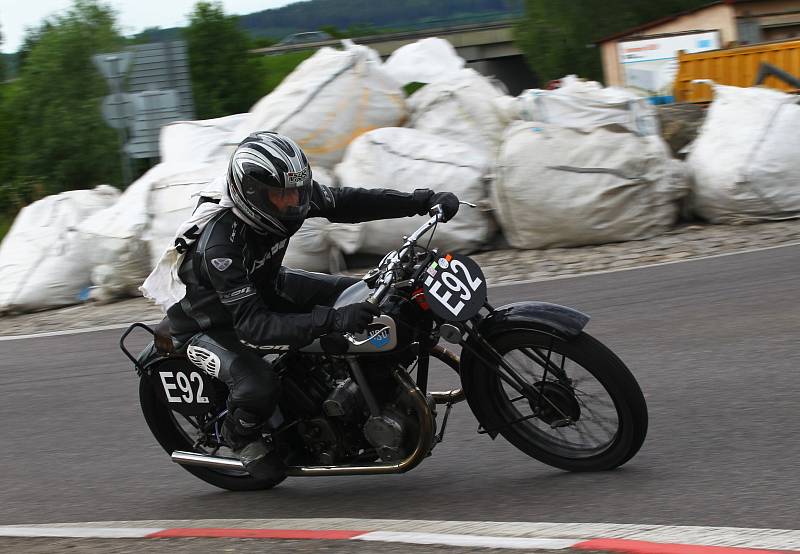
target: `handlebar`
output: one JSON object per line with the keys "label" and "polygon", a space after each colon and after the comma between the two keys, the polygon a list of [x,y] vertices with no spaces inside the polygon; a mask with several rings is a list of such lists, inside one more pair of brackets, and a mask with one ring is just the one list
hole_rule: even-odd
{"label": "handlebar", "polygon": [[[380,283],[373,294],[368,297],[367,301],[376,305],[380,302],[392,283],[394,270],[399,266],[403,257],[407,254],[408,250],[414,246],[421,237],[437,225],[438,223],[443,221],[444,213],[440,204],[435,204],[429,211],[431,218],[405,239],[403,246],[397,251],[397,255],[395,259],[389,262]],[[459,203],[475,208],[475,204],[461,200]]]}

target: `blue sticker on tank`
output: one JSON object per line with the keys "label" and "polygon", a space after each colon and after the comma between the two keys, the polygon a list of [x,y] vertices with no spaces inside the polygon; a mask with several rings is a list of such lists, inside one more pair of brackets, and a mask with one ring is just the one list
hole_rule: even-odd
{"label": "blue sticker on tank", "polygon": [[388,328],[384,328],[374,334],[370,337],[369,342],[376,347],[380,348],[386,345],[390,342],[390,333]]}

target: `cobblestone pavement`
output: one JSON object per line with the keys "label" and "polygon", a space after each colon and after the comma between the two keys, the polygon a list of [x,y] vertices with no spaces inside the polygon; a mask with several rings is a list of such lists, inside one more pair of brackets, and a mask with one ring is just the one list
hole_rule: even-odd
{"label": "cobblestone pavement", "polygon": [[[526,250],[504,249],[476,254],[472,256],[481,266],[490,285],[526,280],[542,280],[559,276],[648,265],[800,242],[800,219],[740,226],[694,224],[680,226],[665,234],[651,239],[585,247],[542,250]],[[109,304],[95,304],[91,303],[43,312],[0,317],[0,336],[18,335],[128,323],[135,321],[153,321],[162,318],[160,309],[141,298],[133,298]],[[349,274],[360,274],[364,271],[350,270]]]}

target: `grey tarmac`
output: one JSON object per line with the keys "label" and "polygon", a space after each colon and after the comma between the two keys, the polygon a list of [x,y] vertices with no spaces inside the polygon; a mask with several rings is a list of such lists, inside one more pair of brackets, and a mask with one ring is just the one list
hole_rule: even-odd
{"label": "grey tarmac", "polygon": [[[149,433],[138,408],[136,375],[116,347],[120,330],[0,342],[0,416],[3,444],[0,454],[0,523],[9,524],[164,519],[333,517],[494,521],[595,522],[797,529],[800,492],[800,443],[797,439],[800,353],[800,246],[788,247],[636,270],[492,288],[489,300],[496,305],[529,298],[570,305],[594,316],[587,330],[607,344],[630,366],[646,393],[650,414],[650,432],[641,452],[620,470],[596,474],[572,474],[554,470],[523,455],[503,440],[475,434],[477,424],[466,405],[455,406],[444,442],[418,469],[401,476],[291,479],[272,491],[238,494],[215,490],[171,463]],[[434,367],[432,389],[455,386],[456,376]]]}

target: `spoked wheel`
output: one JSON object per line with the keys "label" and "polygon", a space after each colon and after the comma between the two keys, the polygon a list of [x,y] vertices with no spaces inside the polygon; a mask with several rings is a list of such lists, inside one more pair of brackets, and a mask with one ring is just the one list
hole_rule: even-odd
{"label": "spoked wheel", "polygon": [[490,343],[519,379],[498,377],[497,373],[480,366],[468,376],[469,386],[465,385],[470,403],[482,419],[489,432],[497,432],[522,451],[549,465],[571,471],[593,471],[613,469],[623,464],[635,455],[645,439],[648,420],[645,400],[635,379],[622,362],[606,346],[584,333],[569,341],[553,337],[534,330],[518,330],[493,338]]}
{"label": "spoked wheel", "polygon": [[[140,379],[140,403],[146,421],[151,431],[165,451],[170,454],[176,450],[209,454],[225,457],[235,457],[227,446],[220,440],[219,433],[224,415],[213,409],[207,414],[199,416],[187,416],[171,409],[160,400],[156,392],[154,380],[144,376]],[[284,480],[258,480],[243,470],[214,469],[194,466],[181,466],[186,470],[204,481],[221,488],[234,491],[262,490],[272,488]]]}

